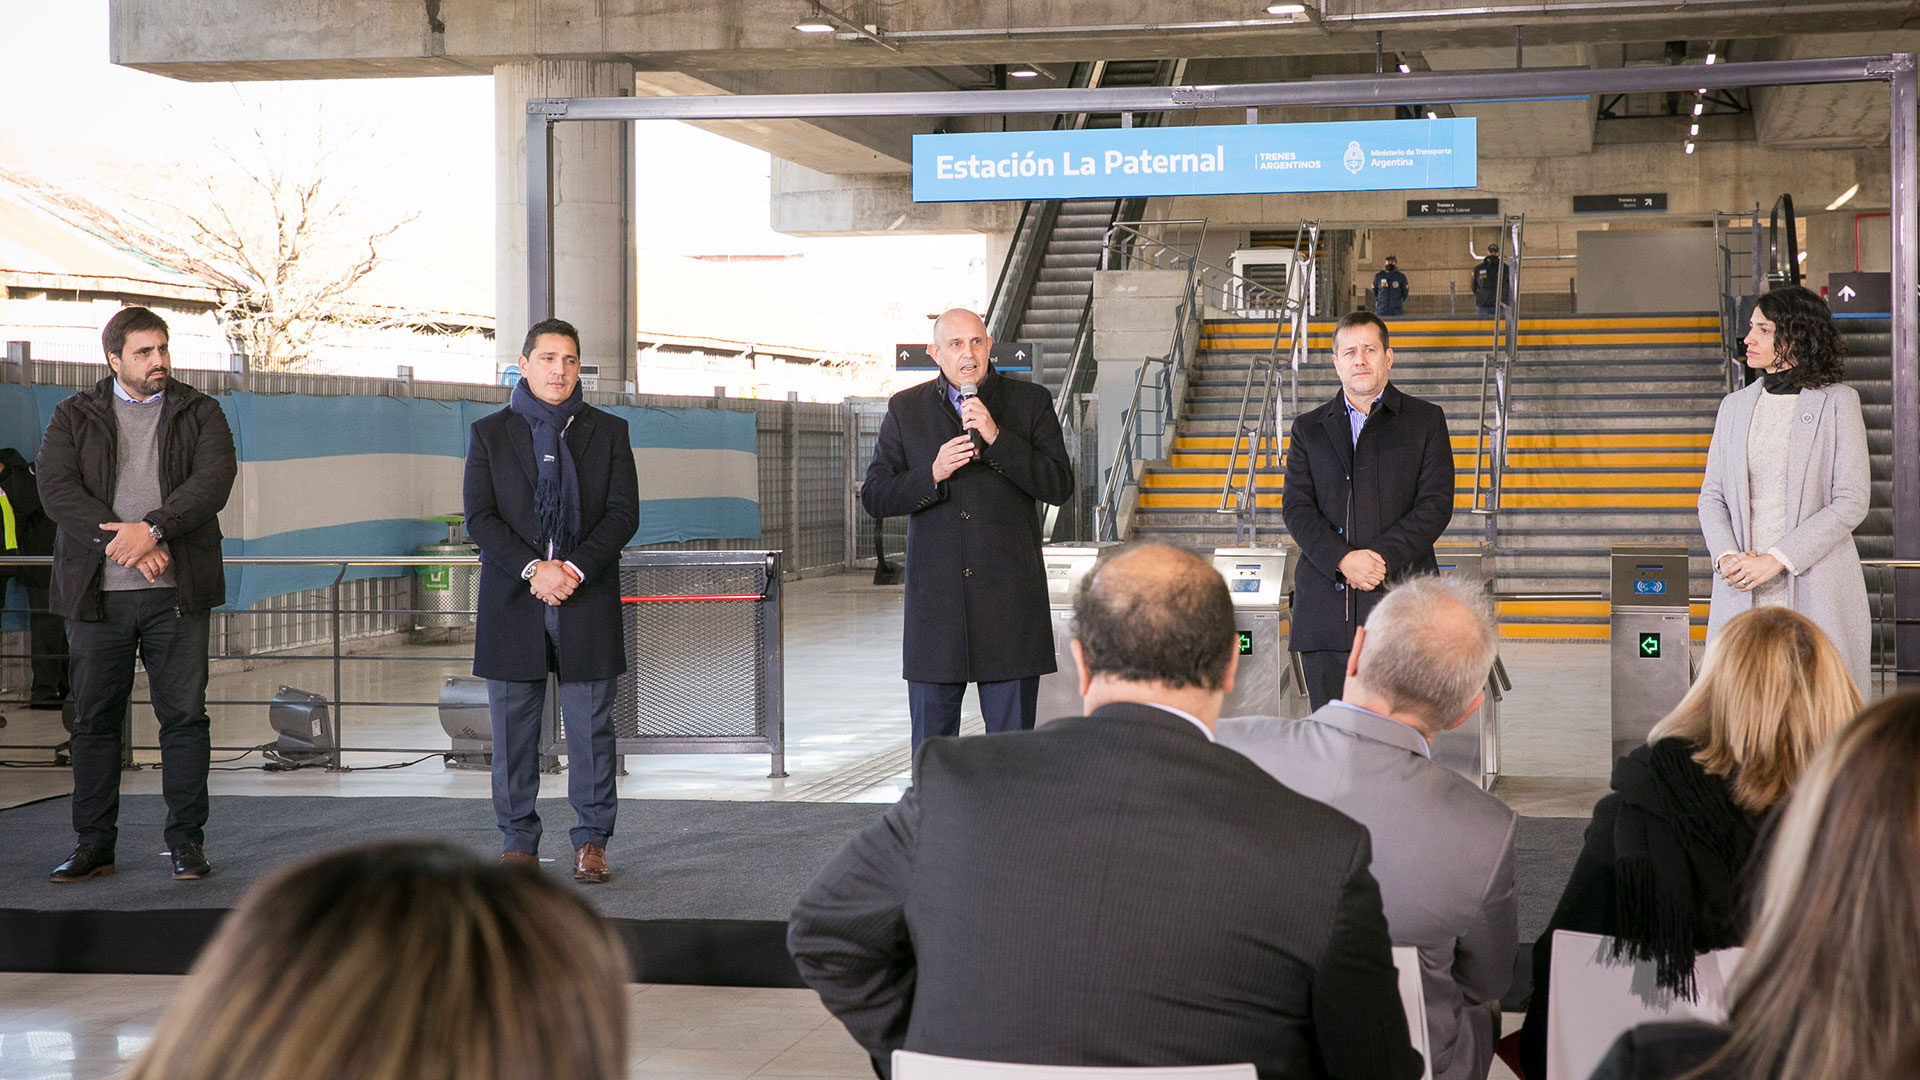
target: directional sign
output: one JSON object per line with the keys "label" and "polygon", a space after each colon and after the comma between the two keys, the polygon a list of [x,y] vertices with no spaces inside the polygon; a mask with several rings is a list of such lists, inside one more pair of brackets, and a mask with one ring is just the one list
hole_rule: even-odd
{"label": "directional sign", "polygon": [[1253,649],[1253,636],[1250,630],[1237,630],[1238,656],[1251,656]]}
{"label": "directional sign", "polygon": [[[995,369],[1004,372],[1028,372],[1039,367],[1045,350],[1041,344],[1032,342],[995,342],[990,351],[990,357]],[[903,343],[893,345],[892,352],[898,370],[935,370],[937,366],[929,355],[925,343]]]}
{"label": "directional sign", "polygon": [[1829,275],[1827,297],[1831,310],[1836,317],[1885,316],[1890,312],[1891,285],[1889,273],[1834,273]]}
{"label": "directional sign", "polygon": [[1572,197],[1572,211],[1577,214],[1598,213],[1629,213],[1662,212],[1667,210],[1667,193],[1633,193],[1628,194],[1576,195]]}
{"label": "directional sign", "polygon": [[1413,218],[1497,216],[1500,212],[1498,198],[1482,198],[1478,199],[1409,199],[1406,204],[1406,217]]}
{"label": "directional sign", "polygon": [[1661,657],[1661,635],[1656,632],[1641,632],[1638,636],[1638,650],[1641,658],[1655,659]]}

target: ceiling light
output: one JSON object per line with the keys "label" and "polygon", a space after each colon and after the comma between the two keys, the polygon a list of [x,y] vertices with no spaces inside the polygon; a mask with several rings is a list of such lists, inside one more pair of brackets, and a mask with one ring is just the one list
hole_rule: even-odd
{"label": "ceiling light", "polygon": [[1858,193],[1860,185],[1855,183],[1825,208],[1829,211],[1838,210],[1848,202]]}
{"label": "ceiling light", "polygon": [[1704,103],[1696,102],[1693,108],[1693,115],[1697,117],[1703,114]]}
{"label": "ceiling light", "polygon": [[1690,155],[1694,153],[1695,147],[1695,143],[1689,140],[1685,143],[1684,150],[1685,153]]}
{"label": "ceiling light", "polygon": [[1038,76],[1039,72],[1027,67],[1010,69],[1008,72],[1009,77],[1016,78],[1033,78]]}
{"label": "ceiling light", "polygon": [[1411,69],[1409,65],[1405,63],[1398,64],[1398,70],[1402,73],[1411,73]]}
{"label": "ceiling light", "polygon": [[1698,95],[1703,96],[1707,92],[1706,88],[1700,88],[1697,92]]}
{"label": "ceiling light", "polygon": [[1437,118],[1437,112],[1429,110],[1425,114],[1426,119],[1432,120]]}
{"label": "ceiling light", "polygon": [[1266,6],[1265,11],[1271,15],[1297,15],[1306,13],[1306,5],[1301,3],[1273,3]]}
{"label": "ceiling light", "polygon": [[833,33],[837,27],[818,18],[809,18],[794,25],[793,29],[799,32],[813,34],[822,34]]}
{"label": "ceiling light", "polygon": [[1710,51],[1705,58],[1705,65],[1713,65],[1716,61],[1716,54]]}
{"label": "ceiling light", "polygon": [[1689,135],[1691,137],[1698,136],[1700,125],[1696,122],[1690,126]]}
{"label": "ceiling light", "polygon": [[1800,251],[1797,255],[1797,262],[1804,262],[1807,258],[1807,251]]}

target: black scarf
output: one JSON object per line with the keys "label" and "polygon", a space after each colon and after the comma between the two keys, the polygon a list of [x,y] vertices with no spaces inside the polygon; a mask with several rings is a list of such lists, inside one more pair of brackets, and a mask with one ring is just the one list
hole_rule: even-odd
{"label": "black scarf", "polygon": [[535,396],[523,377],[512,392],[508,408],[531,426],[537,474],[534,496],[544,540],[549,546],[543,553],[548,558],[564,559],[571,553],[580,529],[579,487],[575,463],[571,454],[565,450],[562,436],[568,424],[586,407],[581,387],[577,383],[568,398],[557,405],[550,405]]}
{"label": "black scarf", "polygon": [[1759,818],[1734,804],[1724,778],[1707,774],[1691,757],[1696,747],[1682,739],[1666,739],[1652,746],[1639,748],[1616,763],[1612,785],[1622,804],[1614,829],[1614,880],[1617,917],[1614,955],[1655,963],[1657,985],[1691,1001],[1695,996],[1693,968],[1696,956],[1740,943],[1745,930],[1744,871],[1757,845]]}
{"label": "black scarf", "polygon": [[1796,394],[1801,390],[1792,367],[1779,370],[1763,372],[1761,380],[1766,393],[1777,395]]}

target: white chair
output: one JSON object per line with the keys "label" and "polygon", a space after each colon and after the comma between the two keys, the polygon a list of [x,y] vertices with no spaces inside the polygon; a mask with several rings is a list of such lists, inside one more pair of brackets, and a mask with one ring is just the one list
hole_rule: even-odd
{"label": "white chair", "polygon": [[1722,1024],[1727,1016],[1727,988],[1743,950],[1735,947],[1703,955],[1695,960],[1696,1001],[1689,1001],[1657,988],[1653,963],[1613,959],[1611,937],[1560,930],[1554,934],[1546,1022],[1547,1080],[1586,1080],[1620,1034],[1641,1023],[1665,1020],[1696,1020]]}
{"label": "white chair", "polygon": [[970,1060],[896,1050],[892,1056],[892,1074],[895,1080],[1256,1080],[1257,1074],[1252,1064],[1157,1068],[1087,1067],[1019,1064]]}
{"label": "white chair", "polygon": [[1422,1080],[1433,1080],[1430,1056],[1430,1043],[1419,953],[1415,946],[1392,946],[1392,954],[1398,977],[1398,988],[1409,1031],[1410,1043],[1423,1059]]}

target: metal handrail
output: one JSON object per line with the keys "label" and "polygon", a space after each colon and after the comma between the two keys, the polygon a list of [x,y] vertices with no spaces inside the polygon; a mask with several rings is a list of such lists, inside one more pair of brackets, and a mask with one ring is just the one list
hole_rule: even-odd
{"label": "metal handrail", "polygon": [[[344,694],[342,666],[346,662],[435,662],[444,664],[469,663],[475,658],[471,652],[418,656],[367,653],[347,655],[343,650],[342,616],[350,614],[424,614],[476,616],[473,609],[351,608],[341,605],[340,588],[349,567],[479,566],[479,555],[438,555],[296,556],[225,556],[221,562],[228,566],[309,566],[338,568],[331,583],[327,584],[328,605],[320,608],[278,608],[262,611],[227,611],[220,614],[274,617],[295,614],[319,614],[331,616],[328,653],[291,652],[209,655],[209,659],[332,661],[332,693],[326,702],[329,719],[328,771],[348,771],[341,760],[344,753],[383,753],[439,756],[450,752],[447,747],[345,746],[343,713],[349,708],[400,708],[439,709],[441,701],[395,701],[348,699]],[[722,602],[767,601],[765,592],[761,595],[728,593],[690,595],[622,596],[622,603],[705,601]],[[51,566],[52,556],[0,555],[0,566]],[[273,706],[276,700],[248,699],[207,699],[207,706]],[[0,750],[59,750],[42,744],[0,744]],[[209,747],[217,752],[249,752],[263,749],[261,745]],[[122,749],[125,754],[156,748],[128,741]],[[768,589],[777,588],[777,570],[769,573]],[[152,704],[148,699],[134,699],[135,704]],[[9,660],[21,654],[5,654]]]}
{"label": "metal handrail", "polygon": [[[1317,261],[1318,222],[1301,221],[1301,234],[1296,234],[1294,272],[1282,304],[1285,320],[1276,320],[1275,333],[1265,365],[1258,419],[1249,425],[1254,375],[1263,365],[1249,364],[1217,513],[1236,515],[1236,543],[1251,545],[1257,541],[1257,504],[1259,461],[1263,448],[1270,459],[1279,453],[1281,419],[1278,402],[1279,339],[1283,324],[1289,334],[1290,378],[1289,402],[1293,413],[1298,414],[1298,373],[1307,353],[1312,306],[1310,295],[1313,269]],[[1247,445],[1245,479],[1237,489],[1234,481],[1243,439]],[[1305,260],[1300,259],[1302,234],[1305,238]],[[1307,287],[1294,287],[1304,279]]]}
{"label": "metal handrail", "polygon": [[[1148,219],[1117,220],[1109,228],[1103,240],[1100,266],[1102,270],[1135,268],[1130,265],[1134,260],[1134,253],[1141,244],[1151,245],[1167,254],[1170,264],[1166,269],[1178,269],[1181,262],[1197,260],[1203,247],[1209,218],[1152,220]],[[1200,225],[1200,234],[1190,253],[1177,244],[1147,234],[1139,226],[1177,226]],[[1113,253],[1124,250],[1115,244],[1116,237],[1123,233],[1130,241],[1121,258],[1121,266],[1113,266]],[[1141,269],[1161,269],[1157,257],[1151,265]]]}
{"label": "metal handrail", "polygon": [[1176,309],[1172,340],[1168,353],[1162,357],[1146,357],[1136,373],[1136,382],[1131,400],[1123,415],[1122,429],[1116,441],[1114,456],[1096,512],[1096,540],[1118,540],[1118,521],[1121,502],[1127,490],[1137,486],[1132,472],[1139,457],[1144,436],[1142,401],[1146,387],[1146,373],[1150,365],[1162,364],[1153,382],[1159,407],[1154,411],[1160,422],[1154,436],[1157,450],[1163,451],[1166,433],[1175,421],[1173,415],[1179,404],[1172,393],[1186,362],[1188,326],[1199,326],[1197,298],[1197,265],[1189,261],[1187,280],[1180,304]]}
{"label": "metal handrail", "polygon": [[1496,279],[1492,349],[1483,358],[1478,421],[1475,433],[1473,475],[1469,512],[1486,518],[1486,542],[1497,547],[1501,489],[1504,475],[1511,396],[1511,377],[1518,360],[1518,299],[1524,232],[1524,215],[1510,215],[1504,220],[1502,229],[1507,245]]}

